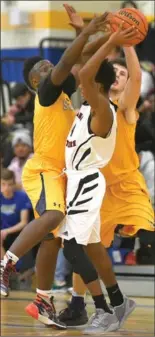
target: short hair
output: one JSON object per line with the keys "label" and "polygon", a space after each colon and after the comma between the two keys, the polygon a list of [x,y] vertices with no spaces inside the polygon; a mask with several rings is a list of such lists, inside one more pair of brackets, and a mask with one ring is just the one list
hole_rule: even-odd
{"label": "short hair", "polygon": [[112,61],[110,62],[114,65],[115,64],[117,64],[127,69],[128,70],[125,58],[117,58]]}
{"label": "short hair", "polygon": [[29,78],[30,71],[31,71],[35,64],[43,60],[43,58],[39,56],[33,56],[35,57],[28,58],[24,63],[23,74],[24,80],[27,86],[33,90],[34,90],[30,83]]}
{"label": "short hair", "polygon": [[114,68],[111,62],[108,61],[108,59],[105,59],[102,63],[96,75],[95,80],[98,83],[102,84],[104,88],[104,91],[108,93],[112,84],[115,82],[116,78],[116,76]]}
{"label": "short hair", "polygon": [[136,9],[138,9],[138,7],[136,3],[134,2],[136,1],[130,0],[125,0],[127,1],[123,1],[121,5],[121,8],[126,8],[127,6],[125,5],[131,5]]}
{"label": "short hair", "polygon": [[1,179],[4,180],[8,181],[9,180],[13,180],[15,183],[15,176],[14,172],[8,169],[3,168],[1,174]]}

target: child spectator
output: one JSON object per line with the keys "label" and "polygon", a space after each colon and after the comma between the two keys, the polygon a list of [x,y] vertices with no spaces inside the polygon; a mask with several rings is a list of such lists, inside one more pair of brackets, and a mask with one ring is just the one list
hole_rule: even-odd
{"label": "child spectator", "polygon": [[22,189],[22,180],[21,182],[22,172],[23,168],[26,162],[32,155],[32,143],[31,138],[28,132],[26,132],[18,131],[13,138],[12,143],[14,153],[15,157],[12,160],[8,168],[9,169],[13,171],[15,175],[16,186],[18,189]]}
{"label": "child spectator", "polygon": [[19,233],[28,222],[29,220],[29,211],[31,208],[31,204],[25,192],[23,191],[17,191],[15,187],[15,176],[13,172],[7,169],[3,169],[1,173],[1,189],[0,196],[1,218],[1,259],[4,255],[18,235]]}

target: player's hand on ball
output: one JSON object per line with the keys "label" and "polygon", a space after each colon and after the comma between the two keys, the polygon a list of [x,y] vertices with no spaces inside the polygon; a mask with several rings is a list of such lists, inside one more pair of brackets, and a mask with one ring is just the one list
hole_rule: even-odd
{"label": "player's hand on ball", "polygon": [[108,23],[110,22],[108,18],[109,13],[107,12],[105,12],[105,13],[99,16],[95,16],[91,21],[85,28],[84,31],[90,35],[97,33],[99,31],[105,31],[105,27],[106,28]]}
{"label": "player's hand on ball", "polygon": [[118,30],[111,35],[110,40],[113,44],[118,46],[121,45],[127,45],[128,41],[135,37],[139,35],[139,33],[136,27],[133,26],[128,28],[124,30],[123,29],[123,22],[122,22],[119,27]]}

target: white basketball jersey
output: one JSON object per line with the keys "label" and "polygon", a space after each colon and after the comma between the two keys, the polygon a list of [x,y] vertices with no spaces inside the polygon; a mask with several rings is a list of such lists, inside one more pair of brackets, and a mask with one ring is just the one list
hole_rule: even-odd
{"label": "white basketball jersey", "polygon": [[[91,113],[91,107],[88,105],[82,105],[80,110],[76,117],[71,130],[68,136],[66,144],[66,150],[65,154],[66,158],[66,170],[86,170],[92,168],[101,168],[107,165],[111,158],[113,154],[115,146],[116,136],[116,130],[117,126],[116,119],[116,112],[114,106],[110,102],[110,107],[113,113],[113,124],[108,136],[104,138],[97,136],[91,132],[90,125]],[[103,118],[103,124],[104,122],[104,116]]]}

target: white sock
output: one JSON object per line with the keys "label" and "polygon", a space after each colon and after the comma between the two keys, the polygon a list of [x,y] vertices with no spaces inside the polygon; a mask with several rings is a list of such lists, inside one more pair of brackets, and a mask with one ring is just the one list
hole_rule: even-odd
{"label": "white sock", "polygon": [[18,262],[19,258],[14,254],[8,250],[5,255],[4,258],[4,265],[7,265],[5,264],[9,261],[7,260],[12,260],[13,264],[16,264]]}
{"label": "white sock", "polygon": [[75,297],[80,297],[85,298],[85,295],[80,295],[76,292],[73,290],[72,292],[72,296]]}
{"label": "white sock", "polygon": [[52,290],[41,290],[37,288],[36,290],[37,294],[38,294],[49,299],[51,298],[52,294]]}

